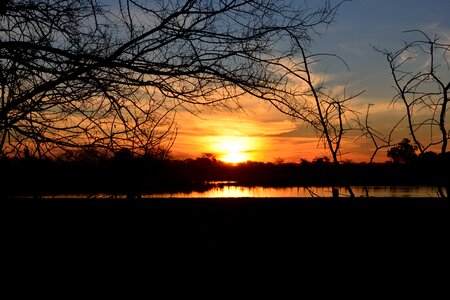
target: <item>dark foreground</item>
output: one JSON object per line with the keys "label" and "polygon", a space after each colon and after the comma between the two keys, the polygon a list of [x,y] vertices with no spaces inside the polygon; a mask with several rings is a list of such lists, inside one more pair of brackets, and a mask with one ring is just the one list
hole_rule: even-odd
{"label": "dark foreground", "polygon": [[226,248],[233,252],[242,249],[280,248],[293,246],[310,247],[312,242],[318,242],[326,248],[339,248],[349,243],[369,243],[377,247],[384,241],[398,244],[403,238],[419,247],[421,242],[438,245],[441,239],[440,234],[448,233],[450,200],[421,198],[414,199],[388,198],[331,199],[327,198],[302,199],[284,198],[235,198],[231,199],[145,199],[141,200],[71,199],[6,199],[2,201],[2,219],[7,221],[4,227],[12,240],[16,239],[23,249],[45,248],[47,244],[57,244],[60,251],[79,247],[81,251],[90,250],[118,254],[119,250],[143,252],[150,250],[173,250],[180,252],[196,249],[209,250]]}
{"label": "dark foreground", "polygon": [[270,267],[290,269],[321,281],[324,276],[339,278],[349,270],[353,279],[364,282],[366,274],[381,271],[384,279],[397,280],[396,276],[435,276],[438,269],[446,270],[445,276],[436,276],[436,284],[448,277],[449,255],[449,201],[441,199],[388,199],[384,198],[362,199],[272,199],[148,199],[144,200],[6,199],[2,201],[2,258],[8,274],[39,276],[44,269],[58,275],[80,271],[86,276],[92,276],[98,272],[116,274],[120,269],[122,275],[137,269],[160,276],[176,276],[191,277],[194,270],[203,272],[203,276],[231,269],[235,276],[243,276],[250,270],[261,275]]}

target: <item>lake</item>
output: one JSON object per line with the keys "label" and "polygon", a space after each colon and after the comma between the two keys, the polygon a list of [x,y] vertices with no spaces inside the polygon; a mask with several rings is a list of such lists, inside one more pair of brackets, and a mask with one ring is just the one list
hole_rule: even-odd
{"label": "lake", "polygon": [[[230,198],[278,198],[301,197],[305,198],[316,197],[332,197],[332,187],[263,187],[259,186],[253,187],[249,187],[239,186],[227,183],[216,182],[209,190],[205,191],[181,192],[153,194],[142,194],[141,198]],[[351,188],[357,197],[394,197],[412,198],[417,197],[439,197],[437,188],[433,186],[371,186],[365,187],[359,186],[355,186]],[[56,197],[61,198],[127,198],[127,195],[95,194],[90,195],[62,195],[48,196],[48,198]],[[349,197],[349,194],[344,187],[339,187],[339,197]]]}
{"label": "lake", "polygon": [[[207,191],[201,192],[179,193],[170,193],[147,195],[143,195],[143,198],[168,198],[172,197],[195,198],[235,198],[246,197],[257,198],[272,197],[276,198],[291,197],[332,197],[332,188],[330,187],[277,187],[247,187],[228,185],[214,187]],[[438,192],[436,187],[426,186],[419,186],[415,187],[407,186],[377,186],[363,187],[360,186],[351,188],[357,197],[363,196],[378,197],[439,197]],[[349,194],[344,187],[339,187],[339,193],[340,197],[349,197]]]}

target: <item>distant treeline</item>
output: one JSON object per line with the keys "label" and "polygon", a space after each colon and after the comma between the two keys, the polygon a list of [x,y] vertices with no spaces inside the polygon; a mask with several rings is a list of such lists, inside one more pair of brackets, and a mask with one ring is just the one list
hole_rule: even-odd
{"label": "distant treeline", "polygon": [[134,158],[130,155],[118,155],[108,158],[66,160],[60,159],[37,159],[33,158],[5,159],[0,160],[1,195],[20,195],[96,193],[128,194],[189,191],[199,191],[208,189],[211,181],[233,181],[242,186],[333,186],[356,185],[425,185],[448,186],[449,178],[450,152],[443,155],[431,154],[419,157],[414,162],[406,164],[394,163],[344,163],[338,166],[332,164],[325,158],[319,158],[312,161],[303,160],[298,163],[274,163],[248,162],[232,165],[224,163],[211,156],[203,156],[196,159],[178,160],[149,157],[140,157]]}

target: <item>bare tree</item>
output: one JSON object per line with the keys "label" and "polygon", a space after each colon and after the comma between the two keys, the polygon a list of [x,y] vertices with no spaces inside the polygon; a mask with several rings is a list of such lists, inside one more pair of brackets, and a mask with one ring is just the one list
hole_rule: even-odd
{"label": "bare tree", "polygon": [[324,1],[313,7],[304,2],[298,4],[269,0],[155,0],[151,1],[131,0],[119,0],[109,7],[96,0],[2,0],[0,14],[0,155],[17,154],[26,147],[41,155],[61,149],[93,145],[115,150],[127,146],[141,153],[170,148],[176,133],[175,118],[177,108],[193,105],[231,105],[245,93],[277,103],[289,93],[287,71],[281,62],[296,55],[311,40],[313,32],[323,25],[332,22],[337,9],[343,1]]}
{"label": "bare tree", "polygon": [[91,146],[104,147],[113,151],[125,145],[144,153],[155,151],[167,150],[172,140],[174,132],[174,111],[175,105],[166,103],[162,97],[155,97],[155,91],[139,86],[133,75],[120,66],[121,61],[110,67],[107,61],[113,47],[119,45],[114,36],[114,25],[107,25],[108,15],[96,1],[7,1],[0,16],[0,83],[1,87],[0,126],[0,147],[2,155],[17,154],[23,149],[33,149],[36,155],[55,154],[55,149]]}
{"label": "bare tree", "polygon": [[[324,54],[310,54],[297,40],[297,45],[300,50],[300,56],[284,66],[289,72],[293,89],[289,95],[281,101],[272,103],[282,112],[291,116],[295,119],[302,121],[309,125],[318,133],[320,140],[331,155],[332,162],[336,169],[339,169],[341,158],[342,142],[346,134],[350,131],[357,130],[358,113],[349,106],[351,100],[363,93],[364,91],[347,96],[345,89],[340,95],[336,94],[326,86],[324,77],[321,78],[314,74],[312,70],[313,65],[319,63],[321,56],[331,56],[339,60],[347,66],[340,58],[334,55]],[[352,198],[355,196],[350,186],[346,184],[346,188]]]}
{"label": "bare tree", "polygon": [[[419,38],[412,42],[405,42],[403,47],[394,52],[386,50],[374,49],[386,56],[394,84],[393,87],[396,93],[391,102],[392,107],[399,104],[405,112],[385,137],[368,124],[370,104],[366,114],[366,122],[362,126],[364,135],[370,138],[376,148],[372,156],[372,160],[381,148],[391,147],[394,133],[402,130],[401,126],[406,123],[406,127],[414,145],[410,146],[409,152],[414,152],[416,148],[423,156],[428,150],[439,149],[442,159],[442,170],[436,170],[441,177],[437,182],[439,195],[443,197],[449,197],[447,168],[448,160],[446,158],[450,131],[447,124],[448,120],[450,79],[450,45],[449,41],[443,41],[436,35],[432,38],[420,29],[406,32],[418,34]],[[409,139],[405,139],[388,151],[388,155],[395,161],[399,151],[405,152],[404,145],[409,145]],[[446,187],[448,196],[443,191],[442,186]]]}
{"label": "bare tree", "polygon": [[432,147],[440,146],[440,152],[444,154],[447,150],[450,132],[447,126],[447,116],[449,97],[450,81],[449,77],[450,73],[450,41],[441,41],[437,35],[432,38],[421,30],[408,31],[408,33],[418,33],[421,38],[411,42],[406,42],[402,48],[394,52],[386,50],[377,50],[386,56],[394,83],[396,93],[390,105],[400,103],[403,107],[405,112],[402,119],[406,120],[409,133],[418,150],[423,153]]}

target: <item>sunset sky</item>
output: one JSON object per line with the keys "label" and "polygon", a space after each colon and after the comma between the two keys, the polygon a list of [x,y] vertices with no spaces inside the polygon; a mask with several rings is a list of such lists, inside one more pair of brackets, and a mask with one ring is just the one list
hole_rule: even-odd
{"label": "sunset sky", "polygon": [[[418,36],[404,31],[414,29],[420,29],[432,36],[437,33],[442,39],[450,40],[450,0],[355,0],[343,4],[335,21],[321,38],[316,38],[312,51],[337,54],[349,64],[350,72],[336,60],[323,61],[319,72],[325,72],[330,84],[338,89],[346,84],[348,93],[366,92],[351,103],[353,108],[364,111],[369,103],[377,104],[371,109],[372,125],[381,131],[387,131],[396,121],[400,113],[388,105],[394,94],[387,61],[381,54],[373,50],[373,46],[394,51],[400,48],[404,40],[413,41]],[[315,133],[305,125],[294,121],[261,100],[243,100],[243,111],[211,110],[205,109],[197,116],[187,113],[180,113],[177,120],[178,128],[178,137],[172,149],[173,156],[177,158],[197,157],[206,152],[214,153],[222,160],[233,162],[250,160],[271,162],[278,158],[288,161],[297,161],[327,155],[322,144],[318,143]],[[343,158],[355,161],[368,161],[373,148],[367,139],[355,140],[359,134],[347,135],[342,148]],[[377,157],[377,161],[387,161],[386,153],[380,153]]]}

